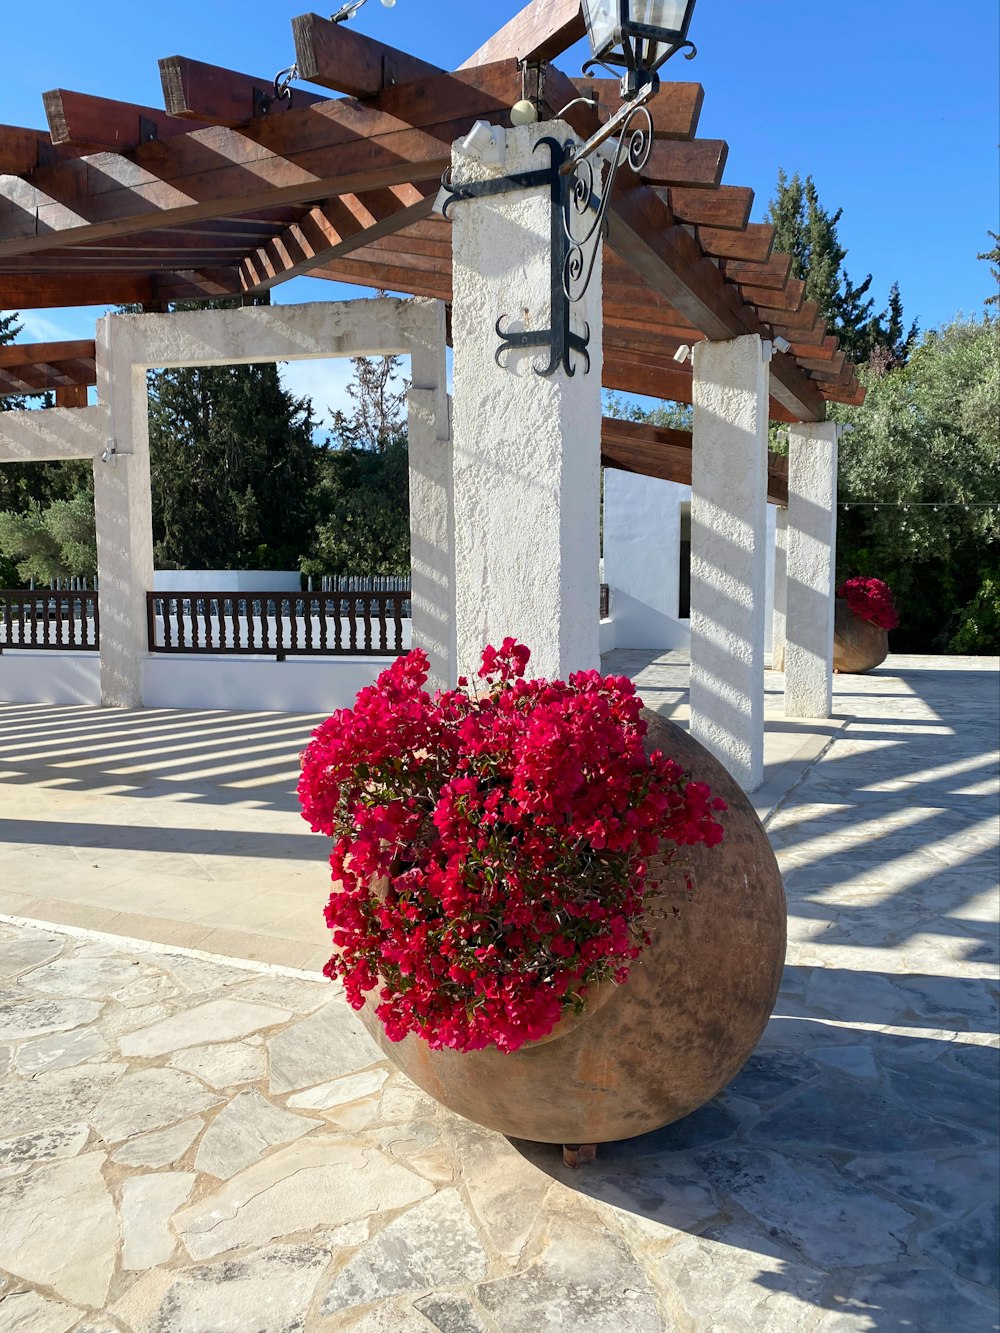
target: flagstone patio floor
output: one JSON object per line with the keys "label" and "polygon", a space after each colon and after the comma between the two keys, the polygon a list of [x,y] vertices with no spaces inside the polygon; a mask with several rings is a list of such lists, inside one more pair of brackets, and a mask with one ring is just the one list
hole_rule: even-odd
{"label": "flagstone patio floor", "polygon": [[[583,1333],[838,1333],[898,1329],[976,1333],[997,1328],[998,663],[985,659],[894,658],[870,677],[837,678],[834,722],[785,728],[773,702],[767,823],[789,898],[789,951],[780,1000],[760,1048],[731,1086],[700,1112],[653,1135],[601,1148],[597,1164],[571,1172],[553,1148],[512,1141],[459,1120],[391,1070],[339,994],[311,972],[326,955],[317,910],[323,896],[323,844],[294,822],[294,755],[316,719],[226,714],[101,714],[95,710],[0,706],[0,1019],[0,1333],[287,1333],[348,1329],[363,1333],[532,1333],[548,1328]],[[608,666],[630,671],[654,706],[684,709],[682,663],[619,655]]]}

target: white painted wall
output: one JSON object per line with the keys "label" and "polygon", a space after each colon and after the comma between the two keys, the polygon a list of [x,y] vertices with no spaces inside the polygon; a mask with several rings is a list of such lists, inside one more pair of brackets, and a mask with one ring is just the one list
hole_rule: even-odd
{"label": "white painted wall", "polygon": [[301,588],[301,574],[297,571],[249,570],[156,570],[154,574],[154,590],[165,592],[299,592]]}
{"label": "white painted wall", "polygon": [[[613,469],[604,470],[604,580],[609,586],[611,619],[615,627],[616,647],[655,650],[684,649],[690,645],[690,621],[678,617],[683,507],[691,502],[691,487]],[[766,524],[767,562],[765,592],[766,644],[770,648],[774,589],[774,558],[777,506],[768,504]]]}
{"label": "white painted wall", "polygon": [[199,708],[250,711],[329,712],[353,706],[358,690],[372,683],[392,659],[368,657],[332,659],[289,659],[280,663],[265,657],[200,656],[194,657],[157,655],[147,657],[143,663],[143,687],[145,706],[156,708]]}
{"label": "white painted wall", "polygon": [[101,701],[100,657],[98,652],[72,653],[57,651],[8,650],[0,654],[0,702],[15,703],[43,703],[63,705],[99,705]]}
{"label": "white painted wall", "polygon": [[[147,708],[197,708],[252,711],[328,712],[353,706],[358,690],[372,683],[392,660],[384,657],[292,659],[279,663],[272,658],[257,657],[156,655],[142,659],[143,694]],[[29,650],[0,653],[0,702],[19,704],[101,705],[100,659],[98,653],[35,652]]]}
{"label": "white painted wall", "polygon": [[681,506],[690,500],[690,487],[614,469],[604,470],[604,581],[609,585],[612,613],[619,648],[666,649],[688,646],[689,626],[678,618],[681,523]]}

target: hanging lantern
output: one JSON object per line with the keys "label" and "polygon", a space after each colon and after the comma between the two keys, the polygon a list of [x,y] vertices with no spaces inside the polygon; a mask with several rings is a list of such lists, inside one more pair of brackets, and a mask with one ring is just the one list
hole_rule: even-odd
{"label": "hanging lantern", "polygon": [[624,100],[630,100],[651,83],[658,83],[657,69],[680,49],[688,48],[688,59],[697,53],[687,34],[697,0],[584,0],[583,5],[594,63],[623,70],[622,95]]}

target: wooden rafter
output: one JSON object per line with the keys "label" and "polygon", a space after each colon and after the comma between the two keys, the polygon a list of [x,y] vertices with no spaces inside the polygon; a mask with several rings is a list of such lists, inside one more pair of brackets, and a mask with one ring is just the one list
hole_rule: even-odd
{"label": "wooden rafter", "polygon": [[69,145],[90,152],[124,152],[156,139],[190,131],[190,125],[157,109],[125,103],[91,95],[59,89],[42,94],[52,144]]}
{"label": "wooden rafter", "polygon": [[237,127],[260,115],[276,116],[286,111],[297,110],[328,100],[323,95],[290,87],[285,97],[274,98],[274,80],[255,77],[180,56],[172,56],[159,60],[159,68],[165,109],[172,116],[206,124]]}
{"label": "wooden rafter", "polygon": [[388,88],[444,72],[437,66],[358,33],[346,23],[334,23],[315,14],[293,18],[293,34],[299,78],[360,99],[376,97]]}
{"label": "wooden rafter", "polygon": [[409,184],[361,195],[343,195],[315,207],[303,218],[245,258],[240,265],[240,282],[244,293],[260,292],[373,243],[427,216],[432,208],[437,187],[435,182],[429,188]]}
{"label": "wooden rafter", "polygon": [[[448,300],[451,290],[451,239],[447,224],[428,216],[439,176],[450,161],[451,144],[477,119],[502,120],[512,103],[526,93],[550,115],[587,93],[601,108],[578,103],[565,113],[579,136],[588,134],[621,104],[616,80],[570,78],[539,64],[583,35],[579,0],[533,0],[455,75],[311,13],[293,23],[300,76],[350,96],[343,101],[296,89],[277,99],[273,82],[174,56],[161,62],[165,111],[60,90],[46,97],[51,134],[0,126],[0,230],[0,307],[129,301],[148,305],[195,296],[254,292],[303,273]],[[754,192],[722,184],[726,143],[694,138],[704,95],[700,85],[664,85],[654,109],[656,139],[641,178],[623,168],[611,204],[604,282],[606,383],[630,391],[683,399],[690,394],[690,369],[671,360],[680,342],[780,333],[792,346],[772,362],[772,413],[780,420],[818,417],[827,398],[853,401],[859,392],[853,370],[791,273],[789,259],[773,253],[773,227],[748,222]],[[44,371],[65,380],[61,362]]]}
{"label": "wooden rafter", "polygon": [[533,0],[466,60],[461,68],[469,68],[508,58],[531,63],[551,60],[584,35],[586,30],[579,0]]}

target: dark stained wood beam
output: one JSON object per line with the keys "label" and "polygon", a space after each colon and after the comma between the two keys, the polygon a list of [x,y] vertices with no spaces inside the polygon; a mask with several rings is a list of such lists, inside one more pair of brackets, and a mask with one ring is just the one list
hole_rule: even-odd
{"label": "dark stained wood beam", "polygon": [[287,97],[275,101],[273,79],[255,77],[180,56],[171,56],[158,61],[165,108],[170,115],[206,124],[235,127],[264,114],[273,116],[286,111],[299,110],[330,100],[321,94],[290,88]]}
{"label": "dark stained wood beam", "polygon": [[95,340],[78,340],[42,343],[17,343],[0,346],[0,370],[51,362],[61,362],[77,360],[93,360],[95,356]]}
{"label": "dark stained wood beam", "polygon": [[123,304],[145,304],[155,299],[153,279],[148,276],[124,275],[111,271],[77,276],[58,274],[32,274],[0,275],[0,309],[7,310],[52,308],[85,305],[104,307]]}
{"label": "dark stained wood beam", "polygon": [[248,294],[266,290],[367,245],[421,219],[430,213],[437,190],[434,183],[424,189],[410,184],[360,196],[345,195],[314,208],[301,220],[245,258],[240,265],[241,287]]}
{"label": "dark stained wood beam", "polygon": [[673,141],[657,141],[653,143],[649,159],[640,172],[641,179],[647,184],[658,187],[672,186],[715,190],[721,183],[728,154],[728,144],[719,140],[694,140],[689,142]]}
{"label": "dark stained wood beam", "polygon": [[69,145],[93,152],[125,152],[152,140],[189,131],[190,125],[160,110],[76,92],[59,89],[43,93],[43,102],[52,143],[56,145]]}
{"label": "dark stained wood beam", "polygon": [[691,225],[725,229],[742,233],[747,227],[755,193],[747,187],[721,186],[717,191],[676,186],[662,192],[661,197],[668,206],[677,221]]}
{"label": "dark stained wood beam", "polygon": [[760,263],[738,260],[730,260],[725,263],[724,270],[726,277],[740,285],[746,284],[760,288],[782,289],[789,279],[791,266],[791,256],[780,252],[774,252],[768,260]]}
{"label": "dark stained wood beam", "polygon": [[[707,226],[697,228],[697,237],[705,253],[713,257],[725,259],[738,259],[761,263],[766,262],[772,252],[774,228],[768,224],[749,224],[742,230],[730,230]],[[705,199],[716,197],[707,192],[700,192]]]}
{"label": "dark stained wood beam", "polygon": [[88,391],[84,384],[69,386],[58,386],[55,391],[55,404],[57,408],[67,408],[86,407],[88,403]]}
{"label": "dark stained wood beam", "polygon": [[745,300],[759,307],[768,307],[793,313],[801,309],[804,300],[805,282],[799,279],[789,279],[782,289],[751,286],[746,283],[738,284]]}
{"label": "dark stained wood beam", "polygon": [[586,27],[579,0],[532,0],[521,11],[464,62],[461,68],[465,69],[507,58],[528,62],[550,61],[586,34]]}
{"label": "dark stained wood beam", "polygon": [[334,23],[315,14],[307,14],[293,19],[292,24],[298,74],[301,79],[360,99],[376,97],[388,88],[444,72],[438,67],[366,36],[346,23]]}
{"label": "dark stained wood beam", "polygon": [[54,146],[48,131],[13,126],[0,125],[0,174],[27,175],[39,167],[73,159],[81,155],[81,151],[70,146]]}
{"label": "dark stained wood beam", "polygon": [[353,255],[350,259],[338,259],[322,267],[310,271],[308,276],[325,279],[362,287],[450,301],[452,296],[450,275],[444,277],[434,273],[423,273],[415,270],[387,265],[376,265],[358,261]]}
{"label": "dark stained wood beam", "polygon": [[[698,83],[663,83],[650,106],[654,127],[654,138],[665,140],[689,140],[695,137],[704,99],[704,88]],[[622,105],[619,80],[584,76],[572,80],[579,95],[592,98],[599,103],[602,119],[608,120],[619,111]]]}
{"label": "dark stained wood beam", "polygon": [[450,161],[451,145],[478,118],[508,107],[521,82],[515,64],[507,62],[457,75],[444,75],[422,81],[411,95],[405,86],[387,92],[383,99],[392,111],[375,109],[350,100],[332,100],[255,123],[255,139],[225,127],[211,127],[139,146],[117,173],[83,158],[36,172],[29,183],[10,177],[0,180],[0,258],[99,241],[155,228],[162,229],[289,204],[310,204],[329,197],[411,182],[437,180]]}

